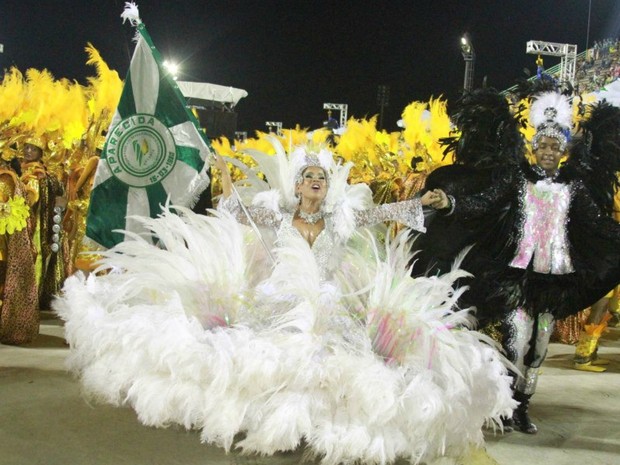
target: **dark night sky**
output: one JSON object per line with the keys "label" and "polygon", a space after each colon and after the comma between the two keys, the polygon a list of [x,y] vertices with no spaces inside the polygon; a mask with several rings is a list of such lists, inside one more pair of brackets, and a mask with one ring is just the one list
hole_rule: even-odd
{"label": "dark night sky", "polygon": [[[509,87],[525,68],[535,70],[535,56],[525,54],[526,41],[533,40],[577,44],[579,52],[596,40],[620,35],[620,0],[487,0],[333,1],[213,0],[182,1],[143,0],[137,2],[144,23],[162,55],[183,63],[180,79],[207,82],[245,89],[250,94],[237,105],[239,130],[264,130],[266,120],[282,121],[286,128],[298,123],[305,127],[319,127],[325,116],[323,102],[349,104],[349,116],[364,117],[378,113],[377,85],[390,86],[390,101],[384,119],[387,130],[393,130],[404,107],[413,100],[426,100],[431,96],[456,97],[463,83],[464,63],[460,53],[459,40],[464,32],[468,32],[476,50],[475,85],[480,85],[486,75],[489,85],[502,89]],[[4,54],[0,55],[0,65],[4,68],[15,64],[22,71],[28,68],[47,68],[57,77],[65,77],[82,82],[95,71],[85,65],[84,45],[90,40],[106,61],[124,79],[133,49],[133,28],[119,19],[125,2],[118,0],[70,1],[0,0],[0,43],[4,43]],[[549,56],[545,61],[547,68],[560,61]],[[588,11],[591,3],[590,31],[588,37]]]}

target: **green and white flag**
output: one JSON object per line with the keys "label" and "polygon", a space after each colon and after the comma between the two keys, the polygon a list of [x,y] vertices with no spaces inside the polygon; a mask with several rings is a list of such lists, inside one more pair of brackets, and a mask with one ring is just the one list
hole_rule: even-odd
{"label": "green and white flag", "polygon": [[137,29],[137,42],[118,107],[111,123],[101,157],[99,161],[91,193],[86,232],[87,238],[103,248],[109,248],[123,241],[125,236],[119,229],[137,233],[143,232],[139,223],[132,219],[132,215],[156,217],[161,211],[161,207],[169,199],[172,205],[191,206],[209,184],[207,159],[211,154],[206,137],[199,127],[198,121],[186,106],[186,102],[177,85],[163,67],[161,57],[140,19],[135,4],[127,3],[122,18],[130,20]]}

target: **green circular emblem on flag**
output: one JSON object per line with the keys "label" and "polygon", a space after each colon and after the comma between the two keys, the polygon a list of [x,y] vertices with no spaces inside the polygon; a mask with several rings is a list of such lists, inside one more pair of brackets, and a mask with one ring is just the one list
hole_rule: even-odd
{"label": "green circular emblem on flag", "polygon": [[133,187],[146,187],[160,182],[172,172],[176,162],[176,146],[172,135],[166,126],[152,115],[144,114],[136,114],[122,120],[116,125],[107,138],[105,150],[105,156],[112,173],[117,178],[124,183]]}

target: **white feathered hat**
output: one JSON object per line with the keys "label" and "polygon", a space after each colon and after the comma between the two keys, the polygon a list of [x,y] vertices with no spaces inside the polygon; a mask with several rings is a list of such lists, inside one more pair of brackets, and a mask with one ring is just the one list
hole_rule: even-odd
{"label": "white feathered hat", "polygon": [[[370,208],[373,204],[371,189],[364,183],[349,185],[348,176],[353,164],[349,162],[343,164],[335,162],[333,154],[327,147],[295,146],[288,155],[278,139],[271,137],[269,139],[275,150],[275,155],[269,155],[254,149],[246,149],[246,153],[253,158],[257,166],[251,170],[245,167],[245,171],[249,178],[244,181],[246,188],[245,197],[250,197],[252,205],[277,210],[295,211],[300,201],[295,195],[295,186],[304,170],[307,166],[321,166],[328,177],[328,192],[322,207],[323,211],[334,215],[334,227],[336,234],[344,238],[349,238],[355,228],[354,211]],[[263,172],[266,181],[261,181],[253,172]],[[247,190],[249,184],[253,185]]]}
{"label": "white feathered hat", "polygon": [[538,148],[538,143],[541,137],[545,136],[555,138],[560,142],[560,150],[564,151],[568,142],[572,125],[572,108],[566,96],[558,92],[549,91],[541,94],[535,98],[530,110],[530,122],[537,131],[532,140],[532,145],[535,150]]}

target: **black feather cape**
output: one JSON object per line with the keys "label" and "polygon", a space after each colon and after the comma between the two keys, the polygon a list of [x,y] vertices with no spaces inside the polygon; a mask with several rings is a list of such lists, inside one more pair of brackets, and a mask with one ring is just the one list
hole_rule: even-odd
{"label": "black feather cape", "polygon": [[[455,215],[448,216],[438,213],[431,215],[426,234],[416,240],[415,247],[420,250],[413,267],[413,276],[448,272],[454,259],[465,246],[472,245],[461,267],[474,276],[459,283],[470,287],[460,302],[461,307],[475,306],[480,324],[501,319],[518,305],[533,313],[549,311],[559,318],[576,313],[596,301],[620,281],[620,225],[604,214],[581,178],[584,174],[584,166],[578,167],[576,163],[562,168],[557,182],[571,183],[572,199],[567,226],[571,257],[576,272],[565,275],[537,274],[530,269],[522,270],[507,266],[516,253],[522,220],[521,197],[525,183],[537,181],[541,176],[524,160],[524,145],[518,129],[522,121],[518,115],[513,115],[501,99],[491,91],[467,94],[457,102],[453,120],[461,130],[461,136],[444,140],[456,163],[433,171],[427,181],[426,189],[442,188],[457,199]],[[470,217],[459,213],[459,201],[466,205],[478,202],[478,210],[486,213]]]}

